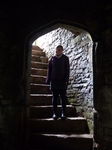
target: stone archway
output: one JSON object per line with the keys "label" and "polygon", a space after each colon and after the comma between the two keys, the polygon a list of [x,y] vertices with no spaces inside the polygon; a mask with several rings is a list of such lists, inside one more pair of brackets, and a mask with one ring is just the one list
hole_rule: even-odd
{"label": "stone archway", "polygon": [[[72,31],[72,33],[70,30],[60,27],[44,35],[36,40],[33,44],[38,46],[43,49],[43,50],[46,54],[46,55],[50,60],[50,58],[53,54],[54,56],[55,48],[58,45],[56,44],[61,44],[64,48],[64,49],[63,53],[67,55],[69,57],[70,67],[70,76],[69,85],[67,91],[67,97],[69,102],[76,107],[77,112],[78,116],[84,117],[88,120],[88,124],[90,129],[90,132],[93,133],[93,64],[92,55],[93,43],[91,37],[88,33],[84,32]],[[40,40],[40,44],[39,42]]]}
{"label": "stone archway", "polygon": [[28,46],[28,50],[26,56],[26,61],[27,59],[26,65],[27,69],[26,78],[27,83],[26,84],[28,88],[27,87],[28,91],[27,89],[26,94],[27,100],[26,98],[26,103],[29,104],[29,100],[30,96],[29,98],[30,88],[30,83],[29,85],[30,81],[29,83],[30,75],[30,70],[31,66],[30,64],[31,60],[31,56],[32,44],[34,40],[42,35],[44,35],[44,34],[49,32],[61,26],[68,29],[69,30],[73,32],[75,31],[76,33],[76,31],[79,32],[83,32],[85,33],[86,31],[82,29],[80,29],[74,26],[63,24],[58,23],[53,25],[52,24],[51,22],[51,26],[49,23],[49,28],[46,24],[46,28],[44,25],[44,30],[38,29],[33,32],[33,34],[29,35],[28,39],[27,40]]}

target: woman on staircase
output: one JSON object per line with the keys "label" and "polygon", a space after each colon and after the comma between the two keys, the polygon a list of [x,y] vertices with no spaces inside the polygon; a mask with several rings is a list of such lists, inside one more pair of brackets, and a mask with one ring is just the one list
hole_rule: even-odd
{"label": "woman on staircase", "polygon": [[53,55],[49,61],[49,63],[47,73],[46,83],[51,85],[50,86],[52,91],[53,97],[52,97],[53,113],[53,119],[57,120],[57,108],[58,96],[60,95],[61,104],[62,106],[62,110],[61,119],[66,119],[65,113],[66,109],[66,92],[68,84],[69,78],[69,58],[65,55],[63,53],[63,47],[60,45],[56,47],[56,53],[54,57]]}

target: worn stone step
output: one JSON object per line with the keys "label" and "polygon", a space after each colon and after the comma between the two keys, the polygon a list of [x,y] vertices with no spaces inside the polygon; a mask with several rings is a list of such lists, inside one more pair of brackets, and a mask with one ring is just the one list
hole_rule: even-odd
{"label": "worn stone step", "polygon": [[57,120],[53,120],[52,118],[40,119],[30,119],[30,123],[31,131],[34,132],[53,132],[51,133],[56,132],[61,133],[66,132],[70,132],[79,133],[77,132],[84,133],[89,133],[89,131],[86,119],[81,117],[67,117],[67,119],[65,120],[61,120],[60,118]]}
{"label": "worn stone step", "polygon": [[30,80],[31,84],[32,83],[45,84],[46,78],[46,76],[35,75],[31,75]]}
{"label": "worn stone step", "polygon": [[[52,94],[30,94],[30,105],[33,106],[38,106],[43,105],[41,106],[46,105],[51,105],[52,103]],[[60,96],[58,99],[58,102],[57,102],[59,106],[60,102]],[[67,105],[69,105],[69,103],[67,100]]]}
{"label": "worn stone step", "polygon": [[43,56],[45,56],[45,52],[42,51],[32,50],[32,55]]}
{"label": "worn stone step", "polygon": [[48,63],[48,58],[46,57],[40,56],[41,62],[46,63]]}
{"label": "worn stone step", "polygon": [[31,57],[31,61],[40,62],[44,63],[48,63],[48,58],[44,56],[42,56],[32,55]]}
{"label": "worn stone step", "polygon": [[47,74],[47,69],[43,69],[31,68],[31,74],[33,75],[37,75],[46,76]]}
{"label": "worn stone step", "polygon": [[33,94],[37,94],[35,93],[40,94],[44,94],[42,93],[46,94],[46,93],[50,94],[51,93],[50,86],[45,84],[35,84],[31,83],[30,86],[30,93]]}
{"label": "worn stone step", "polygon": [[[53,109],[52,105],[47,105],[45,106],[30,106],[30,118],[51,118],[53,113]],[[77,116],[76,113],[76,108],[75,107],[71,105],[67,105],[66,108],[66,117],[73,117]],[[57,116],[60,117],[61,115],[62,108],[61,105],[58,105],[57,108]]]}
{"label": "worn stone step", "polygon": [[31,61],[31,67],[34,68],[47,69],[48,67],[48,63],[44,63],[40,62]]}
{"label": "worn stone step", "polygon": [[32,44],[32,49],[35,50],[37,50],[42,51],[42,50],[39,46],[33,45]]}
{"label": "worn stone step", "polygon": [[46,133],[33,133],[30,138],[30,145],[31,149],[35,150],[39,149],[44,150],[93,150],[93,136],[89,134],[58,134],[54,133],[56,134]]}
{"label": "worn stone step", "polygon": [[40,56],[34,55],[31,56],[31,61],[41,62],[41,60]]}
{"label": "worn stone step", "polygon": [[30,94],[30,105],[51,105],[52,103],[52,94]]}

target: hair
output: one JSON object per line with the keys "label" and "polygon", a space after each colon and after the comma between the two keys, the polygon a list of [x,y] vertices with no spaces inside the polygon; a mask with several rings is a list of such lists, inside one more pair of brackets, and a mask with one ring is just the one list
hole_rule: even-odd
{"label": "hair", "polygon": [[59,45],[55,48],[58,49],[56,48],[61,48],[63,51],[63,46],[61,45]]}

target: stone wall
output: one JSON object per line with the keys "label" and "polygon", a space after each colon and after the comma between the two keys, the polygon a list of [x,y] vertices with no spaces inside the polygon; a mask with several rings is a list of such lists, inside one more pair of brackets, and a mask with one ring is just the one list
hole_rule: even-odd
{"label": "stone wall", "polygon": [[64,45],[63,46],[64,50],[63,53],[69,57],[70,65],[70,76],[69,85],[67,90],[67,94],[68,100],[72,105],[75,105],[77,110],[78,116],[82,116],[87,118],[91,133],[92,133],[93,115],[93,79],[92,52],[92,41],[87,33],[82,33],[76,36],[76,35],[69,31],[64,28],[59,28],[41,37],[37,40],[34,42],[42,48],[50,60],[51,56],[55,54],[55,49],[58,44]]}
{"label": "stone wall", "polygon": [[94,133],[96,141],[99,143],[100,147],[99,149],[103,150],[104,149],[108,150],[107,149],[111,150],[112,148],[112,43],[110,42],[112,39],[112,35],[106,37],[107,32],[108,33],[108,29],[104,34],[104,36],[100,42],[98,44],[97,50],[95,56],[96,54],[96,64],[95,64],[97,67],[95,79],[99,79],[101,80],[95,81],[95,85],[97,81],[97,84],[95,92],[95,99],[97,100],[95,104],[96,112],[94,116]]}

